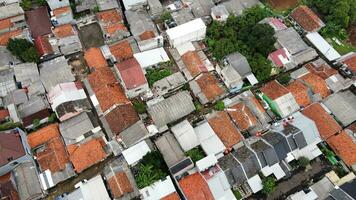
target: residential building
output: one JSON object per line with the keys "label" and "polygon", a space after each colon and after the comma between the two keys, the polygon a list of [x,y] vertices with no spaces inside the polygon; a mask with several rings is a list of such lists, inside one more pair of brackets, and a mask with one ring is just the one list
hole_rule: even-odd
{"label": "residential building", "polygon": [[40,120],[41,124],[47,121],[47,120],[51,113],[50,110],[50,106],[45,96],[43,95],[41,96],[36,96],[30,99],[17,107],[17,112],[23,123],[24,127],[28,128],[32,127],[33,121],[33,120],[37,119]]}
{"label": "residential building", "polygon": [[260,23],[265,23],[271,26],[275,31],[275,32],[289,28],[283,23],[283,21],[281,19],[273,17],[268,17],[264,19],[259,22]]}
{"label": "residential building", "polygon": [[314,33],[309,33],[305,36],[312,45],[329,61],[333,61],[341,57],[341,55],[317,32],[312,32]]}
{"label": "residential building", "polygon": [[120,9],[121,11],[121,6],[118,1],[112,0],[96,0],[96,2],[99,8],[99,11],[102,11],[114,9]]}
{"label": "residential building", "polygon": [[26,28],[27,24],[26,24],[24,12],[22,8],[20,6],[18,2],[8,4],[4,3],[4,4],[0,6],[0,22],[2,25],[0,29],[0,46],[6,46],[8,42],[11,37],[15,37],[21,35],[22,31],[22,29]]}
{"label": "residential building", "polygon": [[139,8],[141,8],[145,5],[147,5],[147,0],[123,0],[123,4],[125,8],[125,10],[135,10]]}
{"label": "residential building", "polygon": [[55,26],[67,24],[71,24],[75,22],[74,20],[72,11],[70,5],[68,4],[67,6],[59,8],[52,10],[51,15],[51,21]]}
{"label": "residential building", "polygon": [[321,28],[325,26],[325,25],[321,19],[308,7],[304,5],[301,5],[293,10],[290,14],[289,16],[306,32],[316,32],[320,30]]}
{"label": "residential building", "polygon": [[183,121],[171,127],[171,130],[178,142],[182,148],[184,152],[188,151],[196,147],[200,144],[199,141],[198,137],[195,132],[194,129],[190,123],[186,120]]}
{"label": "residential building", "polygon": [[151,148],[145,140],[139,143],[134,145],[135,146],[130,147],[122,152],[122,154],[128,164],[128,165],[133,166],[137,164],[147,153],[151,152]]}
{"label": "residential building", "polygon": [[130,10],[126,10],[125,13],[126,18],[129,25],[130,25],[130,29],[131,33],[137,42],[138,41],[142,41],[156,37],[158,34],[156,27],[146,10],[141,9],[139,10],[134,10],[136,11]]}
{"label": "residential building", "polygon": [[[193,45],[191,45],[193,49],[194,50],[189,50],[185,52],[182,52],[181,57],[177,55],[177,59],[176,57],[175,60],[180,70],[181,71],[182,71],[185,76],[187,80],[189,80],[193,79],[202,73],[211,71],[214,69],[212,64],[207,58],[205,54],[201,51],[197,51],[195,50]],[[178,49],[177,49],[179,54],[180,54]]]}
{"label": "residential building", "polygon": [[134,41],[133,37],[129,37],[129,38],[120,41],[111,45],[109,45],[109,49],[112,56],[114,56],[118,63],[134,57],[133,55],[136,53],[140,52],[135,40]]}
{"label": "residential building", "polygon": [[230,93],[237,92],[242,88],[244,83],[242,78],[238,72],[230,65],[228,65],[221,69],[220,68],[219,66],[216,66],[216,70],[219,75],[224,82],[226,87],[229,89]]}
{"label": "residential building", "polygon": [[[131,125],[127,128],[123,127],[124,128],[122,131],[118,132],[118,135],[116,135],[116,140],[126,148],[127,148],[136,144],[149,137],[149,133],[144,124],[140,119],[139,121],[136,114],[133,119],[137,121]],[[122,122],[111,120],[113,119],[107,118],[106,118],[110,124],[114,131],[116,126],[117,127],[120,125],[113,126],[115,125],[111,125],[112,124],[116,122],[118,124],[122,123]],[[129,117],[125,116],[121,117],[125,119],[122,121],[130,121],[130,119],[126,119]]]}
{"label": "residential building", "polygon": [[177,72],[169,76],[155,82],[152,87],[152,91],[155,97],[156,96],[162,96],[175,90],[180,88],[181,87],[186,83],[186,79],[184,77],[181,72]]}
{"label": "residential building", "polygon": [[21,84],[21,87],[24,88],[28,87],[33,83],[39,80],[40,79],[39,72],[37,66],[37,64],[33,63],[24,63],[20,64],[14,65],[14,74],[16,82]]}
{"label": "residential building", "polygon": [[58,26],[57,26],[53,29],[53,33],[56,39],[56,45],[59,49],[60,52],[65,55],[69,55],[78,52],[82,50],[82,46],[80,41],[78,32],[75,28],[75,27],[70,24],[66,24]]}
{"label": "residential building", "polygon": [[226,109],[227,112],[235,124],[239,129],[240,131],[244,132],[248,132],[251,134],[255,134],[262,130],[262,127],[256,117],[245,103],[241,102],[240,102]]}
{"label": "residential building", "polygon": [[292,60],[290,53],[285,48],[281,48],[273,52],[268,55],[268,59],[271,60],[274,66],[280,68],[284,68],[287,70],[292,69],[296,67],[296,65]]}
{"label": "residential building", "polygon": [[70,5],[69,0],[46,0],[48,5],[49,5],[50,9],[53,10],[60,8],[66,7]]}
{"label": "residential building", "polygon": [[229,13],[225,6],[223,5],[218,5],[211,8],[211,16],[213,19],[214,20],[219,21],[217,22],[222,22],[226,21],[229,15]]}
{"label": "residential building", "polygon": [[195,173],[184,177],[180,180],[179,181],[179,185],[186,199],[197,200],[213,200],[214,198],[212,193],[210,190],[209,186],[203,177],[199,172],[195,172]]}
{"label": "residential building", "polygon": [[46,6],[44,6],[31,10],[29,10],[25,12],[26,18],[27,23],[29,27],[29,29],[31,33],[32,38],[36,38],[39,36],[41,36],[49,34],[52,32],[51,27],[52,26],[51,24],[49,15]]}
{"label": "residential building", "polygon": [[256,78],[252,72],[251,68],[247,60],[243,55],[238,52],[234,52],[236,53],[232,53],[226,56],[224,60],[224,65],[229,66],[230,66],[239,74],[242,79],[246,79],[252,84],[250,85],[254,85],[258,82]]}
{"label": "residential building", "polygon": [[256,0],[229,0],[221,3],[221,4],[225,6],[229,13],[231,13],[235,15],[241,15],[245,9],[246,9],[250,8],[254,6],[258,6],[262,5],[260,1]]}
{"label": "residential building", "polygon": [[88,49],[84,52],[84,58],[89,68],[94,69],[99,69],[108,67],[108,64],[103,54],[102,53],[101,49],[93,47]]}
{"label": "residential building", "polygon": [[292,93],[293,96],[300,107],[306,107],[310,104],[312,103],[312,92],[310,88],[309,88],[300,81],[298,80],[296,80],[286,86],[287,90]]}
{"label": "residential building", "polygon": [[138,53],[136,53],[133,55],[134,57],[140,65],[142,69],[146,70],[148,68],[159,65],[161,63],[167,62],[170,61],[170,60],[166,52],[163,47],[161,47],[159,48],[153,49]]}
{"label": "residential building", "polygon": [[189,42],[202,40],[205,38],[206,32],[206,26],[202,19],[199,18],[183,24],[167,30],[166,32],[168,37],[169,42],[171,46],[172,47],[176,47],[185,43]]}
{"label": "residential building", "polygon": [[167,176],[161,180],[159,180],[150,185],[144,188],[140,189],[140,193],[143,200],[153,200],[160,199],[164,200],[173,199],[180,199],[180,198],[175,189],[173,182],[170,177],[171,176]]}
{"label": "residential building", "polygon": [[209,73],[203,73],[199,75],[193,80],[194,81],[189,82],[190,89],[191,89],[193,93],[199,100],[201,104],[204,104],[214,102],[219,99],[223,96],[225,92],[224,89],[219,83],[217,79],[213,74]]}
{"label": "residential building", "polygon": [[355,52],[351,52],[343,56],[337,60],[337,63],[341,65],[341,74],[350,78],[354,79],[354,78],[356,74],[356,54]]}
{"label": "residential building", "polygon": [[169,168],[175,165],[181,161],[185,158],[183,150],[181,148],[178,143],[173,134],[166,132],[160,137],[155,140],[155,143],[158,149],[161,153],[166,163]]}
{"label": "residential building", "polygon": [[149,9],[149,13],[154,16],[158,16],[162,13],[164,9],[160,1],[158,0],[150,0],[146,1],[148,2]]}
{"label": "residential building", "polygon": [[214,7],[214,4],[212,0],[183,0],[182,2],[187,5],[188,5],[192,12],[196,19],[197,18],[202,17],[209,16],[212,8]]}

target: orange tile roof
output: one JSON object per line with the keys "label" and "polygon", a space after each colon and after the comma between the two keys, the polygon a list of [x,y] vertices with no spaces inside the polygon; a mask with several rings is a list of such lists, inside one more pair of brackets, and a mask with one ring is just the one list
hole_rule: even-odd
{"label": "orange tile roof", "polygon": [[4,120],[5,120],[6,117],[9,117],[9,113],[7,109],[0,109],[0,122]]}
{"label": "orange tile roof", "polygon": [[254,126],[257,125],[257,118],[245,104],[241,102],[235,105],[230,108],[231,111],[228,111],[229,114],[232,118],[236,124],[238,128],[242,131],[245,131]]}
{"label": "orange tile roof", "polygon": [[105,114],[105,118],[107,121],[111,130],[114,134],[118,134],[135,123],[140,120],[140,119],[132,104],[128,103],[123,105],[118,106],[113,110],[106,115]]}
{"label": "orange tile roof", "polygon": [[353,54],[353,55],[343,61],[343,63],[347,65],[350,70],[354,73],[356,73],[356,53]]}
{"label": "orange tile roof", "polygon": [[70,36],[77,34],[76,33],[72,25],[70,24],[66,24],[62,25],[55,27],[53,31],[54,35],[58,38],[64,38]]}
{"label": "orange tile roof", "polygon": [[215,76],[209,73],[205,73],[196,80],[196,81],[200,88],[202,92],[206,97],[209,100],[207,101],[212,101],[224,93],[224,91],[220,86]]}
{"label": "orange tile roof", "polygon": [[301,27],[307,31],[308,31],[312,32],[317,30],[322,27],[323,23],[319,17],[308,7],[304,5],[301,5],[293,11],[292,12],[290,15]]}
{"label": "orange tile roof", "polygon": [[133,58],[133,51],[131,47],[129,42],[126,39],[115,44],[109,46],[111,52],[117,60],[121,62],[122,61],[132,58]]}
{"label": "orange tile roof", "polygon": [[307,87],[302,83],[300,81],[296,80],[287,86],[286,88],[291,92],[299,106],[307,107],[310,103],[311,105],[311,99],[309,98],[308,91],[308,87]]}
{"label": "orange tile roof", "polygon": [[311,63],[309,63],[304,66],[310,71],[308,72],[310,72],[314,74],[319,76],[320,77],[325,80],[326,79],[333,75],[337,74],[338,73],[337,70],[336,70],[332,68],[327,64],[326,63],[319,66],[316,66],[318,65]]}
{"label": "orange tile roof", "polygon": [[147,31],[143,32],[143,33],[139,35],[139,37],[143,42],[143,40],[147,40],[155,37],[155,33],[152,31]]}
{"label": "orange tile roof", "polygon": [[180,200],[180,198],[178,194],[176,193],[178,192],[173,192],[175,193],[172,193],[162,198],[161,200]]}
{"label": "orange tile roof", "polygon": [[129,101],[125,95],[125,93],[121,87],[117,84],[112,84],[114,85],[107,85],[107,86],[102,88],[96,92],[95,93],[96,96],[102,110],[104,112],[110,108],[112,106],[116,104],[124,104],[128,102],[130,102]]}
{"label": "orange tile roof", "polygon": [[190,175],[186,176],[179,181],[179,184],[183,192],[187,199],[192,200],[212,200],[214,199],[212,194],[207,183],[200,173],[195,173]]}
{"label": "orange tile roof", "polygon": [[312,73],[309,73],[299,78],[299,80],[300,80],[304,83],[316,94],[320,94],[322,98],[324,98],[330,95],[330,92],[325,81],[320,77]]}
{"label": "orange tile roof", "polygon": [[31,148],[35,148],[38,146],[46,143],[52,139],[57,137],[60,136],[59,127],[57,123],[53,124],[51,124],[36,131],[28,135],[27,138],[29,145]]}
{"label": "orange tile roof", "polygon": [[95,92],[99,90],[107,85],[113,84],[117,82],[117,80],[114,74],[111,70],[111,69],[107,67],[108,68],[101,68],[97,69],[93,72],[88,75],[88,77],[87,77],[90,84],[92,90]]}
{"label": "orange tile roof", "polygon": [[10,18],[5,19],[1,20],[0,21],[0,30],[11,28],[13,25],[13,23],[12,23]]}
{"label": "orange tile roof", "polygon": [[117,198],[121,197],[125,194],[128,193],[133,192],[133,188],[125,172],[122,171],[117,173],[113,176],[107,180],[109,189],[112,197],[116,199]]}
{"label": "orange tile roof", "polygon": [[221,140],[227,148],[231,147],[235,144],[239,142],[243,139],[241,134],[230,119],[229,115],[225,112],[221,111],[216,114],[217,115],[213,117],[208,120],[208,122],[216,134]]}
{"label": "orange tile roof", "polygon": [[271,81],[266,84],[260,89],[266,96],[272,100],[274,100],[285,95],[289,93],[289,92],[285,87],[275,80],[273,81]]}
{"label": "orange tile roof", "polygon": [[85,143],[81,144],[74,144],[67,146],[68,152],[69,152],[70,160],[73,164],[76,172],[79,173],[93,165],[103,160],[107,155],[104,149],[105,142],[100,138],[96,138],[98,139],[92,139],[89,141]]}
{"label": "orange tile roof", "polygon": [[109,34],[114,34],[117,30],[126,31],[127,31],[127,29],[124,24],[120,23],[116,23],[118,24],[109,25],[105,27],[105,32]]}
{"label": "orange tile roof", "polygon": [[330,137],[327,141],[327,142],[337,155],[341,157],[341,158],[349,167],[356,164],[356,143],[354,143],[352,138],[344,131],[343,130],[340,134]]}
{"label": "orange tile roof", "polygon": [[114,9],[111,10],[108,10],[100,12],[99,11],[96,15],[99,21],[102,25],[103,26],[106,33],[111,34],[115,33],[117,30],[126,31],[128,30],[122,22],[122,18],[121,13],[118,12],[118,10]]}
{"label": "orange tile roof", "polygon": [[95,69],[101,68],[109,66],[108,65],[100,49],[95,47],[93,47],[84,52],[84,58],[87,63],[87,65],[91,68],[97,68]]}
{"label": "orange tile roof", "polygon": [[63,7],[55,9],[53,11],[54,16],[56,16],[60,15],[64,13],[71,12],[71,10],[70,6],[66,6],[68,7]]}
{"label": "orange tile roof", "polygon": [[184,54],[183,54],[181,58],[186,67],[190,73],[192,77],[194,77],[198,75],[202,72],[207,72],[207,70],[203,62],[196,51],[189,51]]}
{"label": "orange tile roof", "polygon": [[328,114],[322,106],[318,103],[314,103],[302,110],[302,114],[303,114],[314,121],[321,136],[325,141],[327,139],[338,132],[342,129],[332,116]]}
{"label": "orange tile roof", "polygon": [[11,31],[0,35],[0,46],[6,46],[8,43],[11,37],[12,38],[13,38],[22,34],[22,30],[16,29],[18,30]]}

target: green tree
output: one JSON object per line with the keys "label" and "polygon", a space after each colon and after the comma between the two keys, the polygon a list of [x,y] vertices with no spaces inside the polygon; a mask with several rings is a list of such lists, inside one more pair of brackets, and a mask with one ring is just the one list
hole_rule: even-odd
{"label": "green tree", "polygon": [[262,182],[263,186],[262,193],[267,195],[275,191],[276,187],[276,180],[272,177],[268,177],[264,179],[263,180]]}
{"label": "green tree", "polygon": [[217,101],[214,107],[215,109],[216,110],[221,111],[225,109],[225,105],[223,101]]}
{"label": "green tree", "polygon": [[31,9],[32,5],[32,1],[30,0],[22,0],[20,4],[20,5],[25,11]]}
{"label": "green tree", "polygon": [[40,120],[38,119],[34,119],[32,123],[34,129],[37,129],[40,125]]}
{"label": "green tree", "polygon": [[290,82],[291,78],[289,74],[283,74],[277,78],[278,82],[281,84],[286,86]]}
{"label": "green tree", "polygon": [[146,112],[146,108],[144,103],[140,101],[136,100],[134,102],[133,100],[133,105],[135,110],[140,114],[142,114]]}
{"label": "green tree", "polygon": [[300,157],[298,160],[298,165],[302,167],[303,168],[305,168],[308,164],[309,166],[310,160],[308,158],[304,157]]}
{"label": "green tree", "polygon": [[166,175],[159,169],[158,170],[153,167],[155,166],[149,165],[140,164],[138,173],[136,177],[136,181],[138,186],[140,189],[146,187],[150,185],[164,176]]}
{"label": "green tree", "polygon": [[57,119],[57,117],[55,113],[52,113],[48,118],[48,123],[52,123],[56,121]]}
{"label": "green tree", "polygon": [[14,55],[21,59],[24,62],[33,62],[38,63],[39,61],[39,56],[36,49],[32,43],[25,39],[10,39],[8,45],[7,44],[7,49]]}
{"label": "green tree", "polygon": [[186,152],[185,155],[190,157],[194,163],[195,162],[196,162],[204,158],[205,156],[204,152],[198,147],[194,148]]}
{"label": "green tree", "polygon": [[36,4],[40,6],[46,6],[47,5],[47,1],[45,0],[36,0]]}
{"label": "green tree", "polygon": [[157,68],[159,69],[147,69],[146,72],[146,77],[150,86],[152,86],[155,82],[164,78],[171,75],[172,74],[171,70],[167,69],[163,69]]}
{"label": "green tree", "polygon": [[26,62],[31,62],[38,63],[40,59],[39,58],[38,52],[37,51],[35,47],[31,47],[27,49],[20,55],[21,60],[25,61]]}
{"label": "green tree", "polygon": [[163,22],[165,22],[167,20],[171,20],[172,18],[171,14],[168,10],[164,10],[160,16],[160,20]]}
{"label": "green tree", "polygon": [[263,56],[261,54],[257,53],[254,57],[248,59],[253,73],[259,81],[263,81],[268,79],[270,76],[272,69],[272,65],[271,61],[267,59]]}
{"label": "green tree", "polygon": [[152,151],[148,153],[141,159],[140,163],[146,165],[151,165],[156,169],[161,169],[165,170],[166,169],[166,165],[162,156],[160,152],[158,151]]}

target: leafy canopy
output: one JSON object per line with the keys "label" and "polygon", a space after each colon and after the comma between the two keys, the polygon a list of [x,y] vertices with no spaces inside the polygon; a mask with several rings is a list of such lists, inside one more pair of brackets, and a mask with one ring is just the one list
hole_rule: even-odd
{"label": "leafy canopy", "polygon": [[32,43],[25,39],[10,39],[8,45],[7,44],[7,49],[14,55],[21,59],[24,62],[33,62],[38,63],[39,61],[39,56],[36,49]]}
{"label": "leafy canopy", "polygon": [[268,194],[269,194],[275,191],[276,187],[276,180],[272,177],[268,177],[264,179],[263,180],[262,182],[263,186],[262,193],[267,195]]}

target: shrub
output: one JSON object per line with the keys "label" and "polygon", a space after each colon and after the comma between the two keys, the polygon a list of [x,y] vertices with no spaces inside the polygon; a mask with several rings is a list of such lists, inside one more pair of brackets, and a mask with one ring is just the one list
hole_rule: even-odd
{"label": "shrub", "polygon": [[298,160],[299,167],[300,165],[303,169],[304,168],[308,165],[309,165],[310,161],[308,158],[304,157],[300,157]]}
{"label": "shrub", "polygon": [[140,114],[142,114],[146,112],[146,108],[144,103],[140,101],[136,100],[137,101],[133,101],[133,105],[135,110]]}
{"label": "shrub", "polygon": [[25,39],[10,39],[8,45],[7,44],[7,49],[14,55],[21,59],[24,62],[33,62],[38,63],[39,61],[39,56],[36,49],[32,43]]}
{"label": "shrub", "polygon": [[287,86],[291,79],[292,78],[288,75],[290,74],[283,74],[277,78],[278,82],[281,84]]}
{"label": "shrub", "polygon": [[267,195],[275,191],[276,187],[276,180],[272,177],[268,177],[264,179],[263,178],[262,184],[263,182],[263,186],[262,193]]}
{"label": "shrub", "polygon": [[217,102],[214,107],[216,109],[214,110],[223,111],[225,109],[225,105],[223,101],[217,101]]}
{"label": "shrub", "polygon": [[195,162],[196,162],[204,158],[205,156],[204,152],[198,147],[194,148],[186,152],[185,155],[190,157],[194,163]]}

